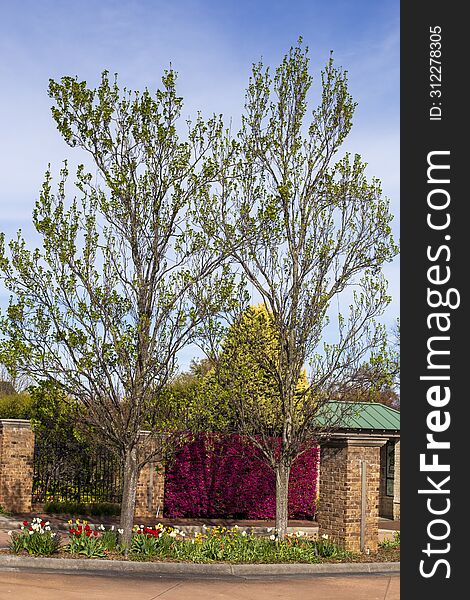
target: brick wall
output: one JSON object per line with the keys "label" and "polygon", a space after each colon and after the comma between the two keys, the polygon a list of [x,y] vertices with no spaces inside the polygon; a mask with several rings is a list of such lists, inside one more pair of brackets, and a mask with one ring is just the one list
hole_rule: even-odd
{"label": "brick wall", "polygon": [[31,512],[31,505],[34,447],[34,434],[31,429],[29,421],[16,419],[5,419],[0,421],[0,504],[6,511],[17,512]]}
{"label": "brick wall", "polygon": [[365,438],[354,437],[334,439],[322,447],[320,469],[320,502],[318,515],[319,535],[325,535],[347,550],[359,552],[361,547],[361,460],[366,462],[366,499],[364,533],[364,549],[375,553],[378,545],[378,522],[380,471],[380,448],[386,440],[378,438]]}

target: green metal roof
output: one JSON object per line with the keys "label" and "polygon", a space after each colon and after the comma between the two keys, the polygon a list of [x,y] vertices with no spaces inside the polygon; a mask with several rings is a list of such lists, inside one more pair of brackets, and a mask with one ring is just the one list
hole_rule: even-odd
{"label": "green metal roof", "polygon": [[345,402],[336,401],[327,403],[317,415],[318,422],[322,423],[334,421],[336,414],[341,420],[335,425],[341,429],[356,430],[391,430],[395,431],[400,430],[400,412],[382,404],[365,402]]}

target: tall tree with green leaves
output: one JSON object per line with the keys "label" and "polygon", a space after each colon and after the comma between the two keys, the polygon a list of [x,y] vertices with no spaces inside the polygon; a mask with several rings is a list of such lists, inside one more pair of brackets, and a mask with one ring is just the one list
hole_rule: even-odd
{"label": "tall tree with green leaves", "polygon": [[42,240],[42,247],[30,250],[20,232],[7,246],[2,235],[0,241],[0,278],[12,295],[7,311],[0,318],[2,362],[37,381],[52,380],[69,397],[79,402],[91,431],[98,435],[121,457],[125,468],[121,518],[124,543],[130,542],[139,469],[152,457],[153,437],[148,435],[144,446],[139,432],[145,423],[163,420],[166,403],[158,401],[163,389],[175,372],[178,352],[192,340],[203,320],[219,310],[232,292],[232,278],[221,264],[221,251],[215,251],[202,229],[191,225],[199,220],[200,208],[214,173],[205,158],[221,131],[220,119],[188,121],[184,141],[179,134],[182,99],[177,95],[175,71],[168,70],[162,78],[162,87],[153,95],[146,89],[141,93],[122,90],[103,73],[99,87],[93,88],[76,78],[64,77],[59,81],[50,80],[49,93],[54,102],[52,113],[60,133],[70,147],[84,150],[92,160],[93,174],[82,165],[76,171],[75,191],[69,183],[68,165],[64,164],[55,193],[49,168],[33,214],[33,223]]}
{"label": "tall tree with green leaves", "polygon": [[[324,406],[353,380],[371,353],[382,351],[385,331],[375,322],[389,302],[381,267],[398,252],[389,227],[392,217],[378,180],[366,178],[364,163],[358,155],[338,156],[341,147],[351,129],[355,104],[349,93],[346,72],[336,68],[331,57],[321,74],[319,104],[312,112],[308,112],[308,96],[312,84],[308,53],[300,40],[298,46],[290,49],[273,76],[261,62],[254,65],[247,92],[242,127],[237,137],[217,146],[213,160],[221,166],[218,186],[207,205],[206,222],[217,223],[208,232],[219,247],[230,253],[233,262],[271,315],[277,356],[274,361],[254,343],[250,360],[256,359],[261,370],[270,373],[270,380],[276,388],[273,400],[274,418],[265,426],[256,411],[250,410],[254,399],[237,395],[237,383],[232,390],[240,429],[260,450],[276,476],[276,527],[281,535],[286,534],[288,485],[292,463],[306,448],[323,440],[340,424],[345,415],[326,411]],[[346,297],[344,292],[350,292],[346,314],[337,314],[337,299]],[[305,366],[308,373],[308,385],[299,395],[297,384]],[[329,324],[331,342],[325,343],[325,331]],[[336,331],[336,339],[331,338],[331,329]]]}

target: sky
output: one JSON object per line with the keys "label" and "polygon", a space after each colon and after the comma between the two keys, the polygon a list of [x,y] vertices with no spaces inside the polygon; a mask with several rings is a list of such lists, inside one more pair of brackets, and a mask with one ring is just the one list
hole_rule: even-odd
{"label": "sky", "polygon": [[[216,111],[238,123],[243,107],[243,99],[252,63],[261,59],[273,69],[301,35],[310,52],[314,86],[332,50],[335,63],[348,71],[350,91],[358,104],[351,133],[345,146],[346,150],[359,153],[368,164],[367,174],[381,179],[384,195],[390,198],[395,238],[399,239],[399,0],[393,0],[224,0],[94,0],[40,0],[0,0],[0,183],[0,229],[9,240],[19,228],[33,247],[35,239],[30,218],[49,162],[55,174],[65,158],[81,161],[84,157],[74,157],[56,129],[50,113],[51,102],[47,94],[48,81],[67,75],[77,76],[92,86],[97,84],[104,69],[119,74],[120,84],[131,89],[157,89],[163,70],[171,65],[178,73],[178,90],[185,99],[185,114],[194,116],[199,108],[207,118]],[[384,321],[390,326],[399,314],[399,263],[397,259],[385,268],[392,300]],[[181,368],[185,368],[196,351],[190,347],[180,357]],[[8,294],[0,284],[0,309],[6,307]]]}

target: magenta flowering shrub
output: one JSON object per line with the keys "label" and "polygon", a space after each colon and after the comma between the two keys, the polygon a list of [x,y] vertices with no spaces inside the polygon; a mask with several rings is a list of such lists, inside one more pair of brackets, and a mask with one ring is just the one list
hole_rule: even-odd
{"label": "magenta flowering shrub", "polygon": [[[209,434],[201,434],[178,451],[173,462],[167,467],[165,479],[165,517],[230,517],[256,519],[275,518],[275,479],[273,471],[259,459],[259,454],[257,450],[243,442],[241,436],[235,435],[216,436]],[[315,506],[319,453],[316,447],[300,456],[294,464],[291,472],[289,496],[289,518],[312,518],[315,512]]]}

